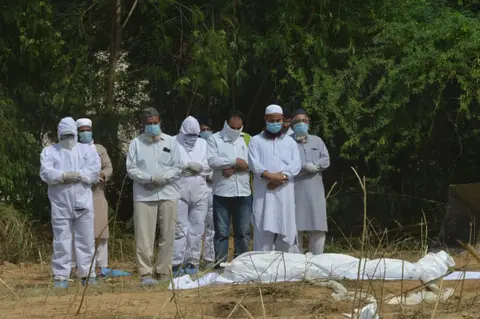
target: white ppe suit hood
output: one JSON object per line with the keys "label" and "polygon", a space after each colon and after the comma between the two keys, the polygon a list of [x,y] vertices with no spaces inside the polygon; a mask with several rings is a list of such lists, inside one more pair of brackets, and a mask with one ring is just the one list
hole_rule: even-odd
{"label": "white ppe suit hood", "polygon": [[180,133],[178,136],[178,140],[181,145],[184,146],[188,153],[191,151],[196,143],[200,133],[200,126],[198,120],[191,116],[188,116],[183,122],[181,126]]}
{"label": "white ppe suit hood", "polygon": [[75,121],[70,117],[66,117],[61,120],[58,126],[57,134],[58,140],[60,140],[62,135],[67,134],[73,134],[75,138],[76,141],[77,137],[77,126]]}
{"label": "white ppe suit hood", "polygon": [[200,126],[198,120],[191,116],[188,116],[182,123],[180,130],[180,134],[185,135],[199,135],[200,133]]}

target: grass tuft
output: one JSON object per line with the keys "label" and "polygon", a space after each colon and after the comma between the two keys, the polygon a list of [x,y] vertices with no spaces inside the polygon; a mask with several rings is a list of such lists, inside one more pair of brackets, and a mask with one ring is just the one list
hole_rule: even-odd
{"label": "grass tuft", "polygon": [[0,204],[0,260],[16,263],[34,260],[37,260],[39,256],[39,249],[43,245],[38,245],[38,241],[35,237],[32,231],[32,224],[24,214],[11,206]]}

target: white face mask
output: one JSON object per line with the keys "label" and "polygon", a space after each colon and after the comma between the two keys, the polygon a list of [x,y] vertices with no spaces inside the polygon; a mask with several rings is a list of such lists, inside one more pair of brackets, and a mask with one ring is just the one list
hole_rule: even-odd
{"label": "white face mask", "polygon": [[238,130],[234,130],[228,125],[226,121],[225,120],[223,132],[231,139],[234,140],[238,139],[243,129],[243,127]]}
{"label": "white face mask", "polygon": [[67,138],[59,141],[60,145],[64,148],[68,150],[72,150],[75,145],[75,139],[73,138]]}
{"label": "white face mask", "polygon": [[184,146],[189,153],[193,148],[194,147],[197,140],[198,139],[198,135],[184,135]]}

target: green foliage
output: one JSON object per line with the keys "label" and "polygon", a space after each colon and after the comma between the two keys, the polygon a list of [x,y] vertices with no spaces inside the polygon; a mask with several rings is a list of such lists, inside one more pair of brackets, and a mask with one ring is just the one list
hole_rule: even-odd
{"label": "green foliage", "polygon": [[460,139],[469,134],[461,129],[467,121],[476,118],[479,100],[479,89],[478,42],[480,23],[476,18],[467,16],[448,8],[437,10],[427,2],[421,2],[407,8],[402,6],[396,11],[404,13],[380,24],[373,40],[373,45],[349,56],[348,67],[330,72],[320,69],[314,69],[314,83],[310,85],[311,93],[305,104],[309,109],[325,114],[326,119],[322,124],[325,137],[335,136],[340,129],[348,137],[341,148],[341,155],[348,159],[357,159],[362,153],[366,161],[376,162],[381,170],[398,170],[402,168],[392,166],[392,160],[403,151],[421,147],[426,142],[433,138],[433,132],[438,115],[446,112],[456,121],[451,123],[460,135]]}
{"label": "green foliage", "polygon": [[132,1],[122,2],[121,50],[116,75],[114,112],[107,112],[104,104],[109,66],[108,55],[114,16],[110,1],[8,1],[0,14],[0,124],[0,195],[2,200],[22,208],[37,219],[48,219],[48,204],[44,186],[38,179],[38,154],[48,141],[54,141],[58,120],[65,115],[93,117],[95,139],[107,147],[115,166],[115,175],[108,192],[111,205],[120,200],[119,214],[126,220],[131,216],[130,183],[122,193],[124,174],[124,145],[132,137],[120,129],[135,132],[138,128],[137,113],[144,106],[153,105],[162,112],[164,132],[175,134],[186,114],[210,116],[218,129],[223,125],[225,112],[235,107],[246,114],[246,126],[253,135],[262,128],[264,107],[274,101],[291,108],[303,106],[311,115],[313,132],[325,139],[332,157],[332,167],[325,173],[326,189],[334,180],[343,186],[329,201],[329,211],[341,227],[349,227],[352,212],[361,213],[361,199],[351,166],[367,177],[370,192],[369,211],[380,224],[413,223],[422,219],[422,209],[430,216],[441,216],[448,184],[476,181],[480,175],[477,147],[479,140],[477,123],[480,115],[480,32],[479,7],[476,1],[420,1],[366,0],[353,6],[344,2],[327,0],[298,2],[293,0],[235,1],[216,0],[207,5],[197,0],[182,1],[160,0],[139,1],[134,9]]}

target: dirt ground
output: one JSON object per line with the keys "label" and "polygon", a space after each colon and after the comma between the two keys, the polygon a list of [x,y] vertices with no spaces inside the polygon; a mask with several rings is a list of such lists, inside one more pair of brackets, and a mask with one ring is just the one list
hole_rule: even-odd
{"label": "dirt ground", "polygon": [[[139,277],[135,276],[100,282],[98,286],[88,288],[78,318],[104,318],[108,319],[147,318],[345,318],[342,313],[351,313],[353,302],[335,302],[331,296],[332,291],[327,288],[318,287],[305,283],[286,283],[271,285],[244,285],[208,287],[185,291],[168,291],[165,286],[148,289],[139,287]],[[67,291],[53,291],[48,265],[30,264],[13,265],[5,262],[0,268],[0,318],[67,318],[74,317],[79,307],[85,289],[77,282],[72,283]],[[464,282],[444,281],[442,287],[455,287],[455,296],[446,303],[438,305],[435,311],[435,318],[480,318],[480,281],[469,280]],[[421,283],[416,281],[392,282],[371,281],[363,283],[364,289],[379,299],[390,294],[399,295],[403,292],[418,291]],[[380,305],[381,318],[431,318],[435,305],[426,303],[418,306],[396,306]],[[113,265],[118,268],[134,271],[134,263]],[[341,282],[349,289],[355,290],[356,282]],[[457,258],[457,267],[463,266],[467,261],[463,258]],[[473,270],[478,267],[468,267]]]}

